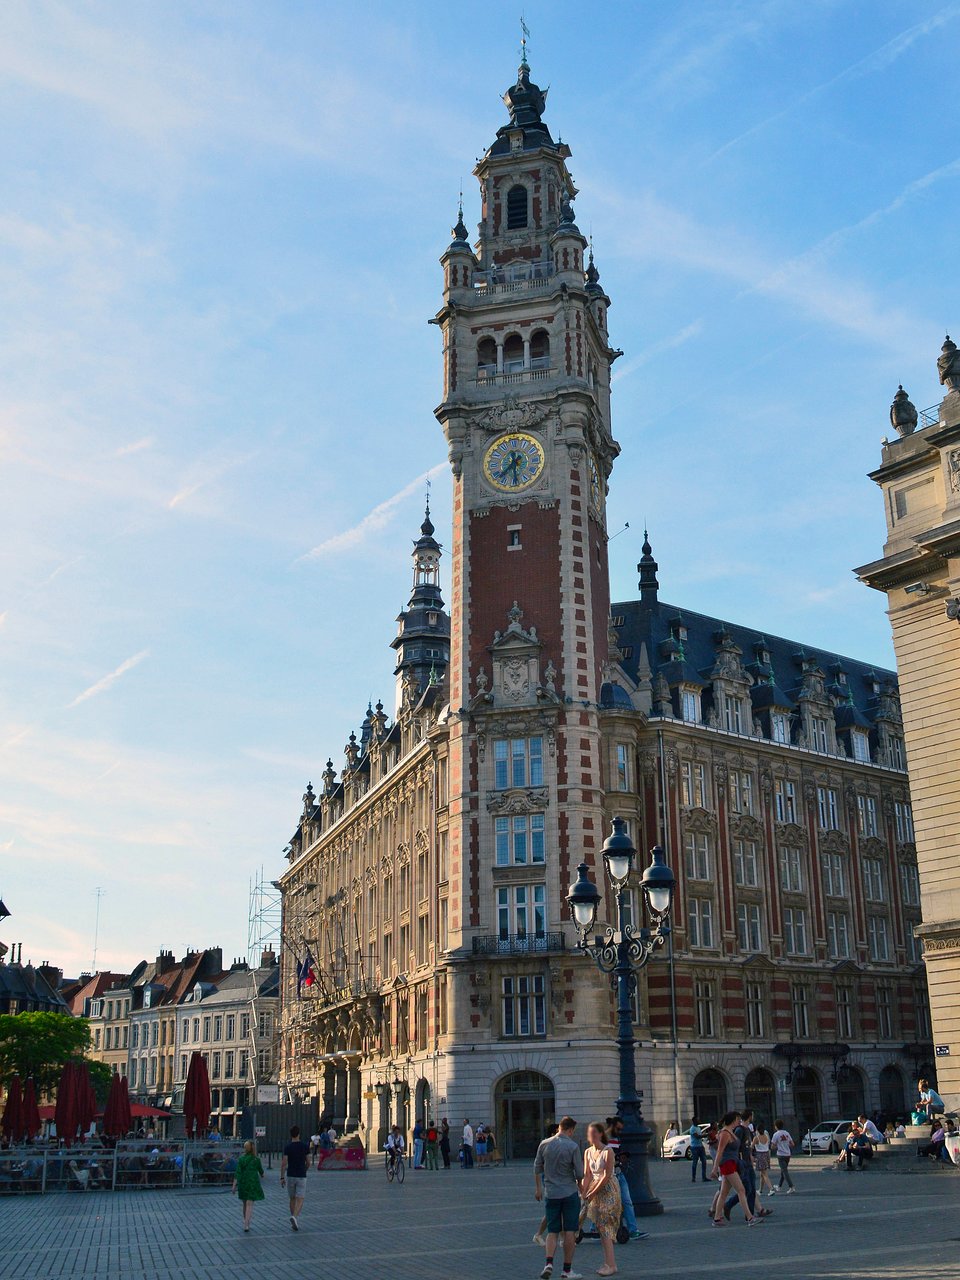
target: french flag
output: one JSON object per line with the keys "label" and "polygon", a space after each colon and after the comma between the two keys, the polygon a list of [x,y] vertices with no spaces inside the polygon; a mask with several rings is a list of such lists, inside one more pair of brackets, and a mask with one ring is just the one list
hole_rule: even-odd
{"label": "french flag", "polygon": [[316,983],[316,977],[313,960],[308,950],[302,963],[298,964],[297,970],[298,990],[298,994],[302,994],[302,986],[311,987]]}

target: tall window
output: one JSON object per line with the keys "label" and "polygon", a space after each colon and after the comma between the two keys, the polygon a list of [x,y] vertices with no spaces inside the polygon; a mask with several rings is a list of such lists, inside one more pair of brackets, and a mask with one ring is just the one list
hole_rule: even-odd
{"label": "tall window", "polygon": [[690,898],[688,904],[688,922],[689,946],[696,948],[711,948],[713,944],[713,924],[712,901],[707,899]]}
{"label": "tall window", "polygon": [[542,1036],[546,1034],[545,980],[542,974],[503,977],[502,982],[502,1016],[503,1036],[510,1037]]}
{"label": "tall window", "polygon": [[501,789],[543,785],[543,738],[538,736],[527,739],[494,740],[495,788]]}
{"label": "tall window", "polygon": [[877,814],[877,806],[875,797],[869,795],[857,794],[858,831],[861,836],[865,837],[876,836],[878,831]]}
{"label": "tall window", "polygon": [[876,988],[876,996],[878,1032],[881,1039],[891,1039],[893,1034],[893,1023],[892,1000],[890,988],[881,985]]}
{"label": "tall window", "polygon": [[683,720],[689,723],[700,723],[700,695],[693,690],[685,689],[681,693],[681,710]]}
{"label": "tall window", "polygon": [[790,720],[788,715],[784,713],[774,711],[771,716],[771,740],[777,743],[790,744]]}
{"label": "tall window", "polygon": [[865,899],[870,902],[884,902],[883,868],[881,859],[869,857],[863,859],[862,863]]}
{"label": "tall window", "polygon": [[212,1055],[212,1064],[211,1079],[219,1079],[221,1074],[221,1053],[218,1051],[214,1051]]}
{"label": "tall window", "polygon": [[738,885],[749,887],[755,887],[759,884],[757,853],[757,847],[754,841],[738,839],[734,841],[734,858],[735,880]]}
{"label": "tall window", "polygon": [[836,789],[818,786],[817,791],[819,825],[822,829],[833,830],[839,829],[838,795]]}
{"label": "tall window", "polygon": [[899,843],[910,843],[914,841],[914,829],[911,804],[897,801],[894,807],[896,838]]}
{"label": "tall window", "polygon": [[629,747],[625,744],[617,744],[616,749],[617,783],[617,791],[626,792],[630,790]]}
{"label": "tall window", "polygon": [[915,1004],[917,1033],[920,1040],[929,1040],[931,1036],[931,1027],[930,1012],[926,997],[926,991],[918,993]]}
{"label": "tall window", "polygon": [[189,1032],[190,1024],[189,1019],[183,1019],[181,1026],[181,1038],[183,1043],[189,1043]]}
{"label": "tall window", "polygon": [[851,731],[852,753],[855,761],[869,763],[871,758],[870,754],[868,733],[858,730]]}
{"label": "tall window", "polygon": [[238,1076],[243,1079],[247,1079],[249,1070],[249,1054],[247,1050],[241,1050],[239,1053],[238,1072]]}
{"label": "tall window", "polygon": [[229,1079],[234,1077],[235,1069],[235,1050],[227,1050],[224,1056],[224,1076]]}
{"label": "tall window", "polygon": [[138,1062],[137,1058],[130,1061],[129,1080],[131,1089],[135,1088],[137,1084]]}
{"label": "tall window", "polygon": [[778,822],[796,824],[797,820],[797,811],[795,786],[793,782],[785,779],[778,778],[775,783],[775,789],[774,793],[776,818]]}
{"label": "tall window", "polygon": [[758,904],[738,903],[737,908],[738,941],[741,950],[753,954],[759,953],[762,949],[762,933],[760,908]]}
{"label": "tall window", "polygon": [[180,1077],[185,1080],[188,1072],[188,1058],[186,1054],[182,1054],[180,1058]]}
{"label": "tall window", "polygon": [[753,815],[754,811],[754,794],[752,774],[746,771],[731,770],[730,777],[730,799],[731,807],[734,812]]}
{"label": "tall window", "polygon": [[903,739],[895,735],[890,735],[888,739],[890,747],[890,752],[893,767],[900,770],[906,770],[906,763]]}
{"label": "tall window", "polygon": [[810,720],[810,745],[812,750],[823,753],[828,751],[828,730],[826,718],[812,716]]}
{"label": "tall window", "polygon": [[843,856],[837,852],[821,853],[821,865],[824,887],[824,891],[827,896],[840,897],[845,896],[845,884],[844,861]]}
{"label": "tall window", "polygon": [[747,1016],[747,1031],[749,1036],[753,1037],[762,1038],[765,1033],[764,1005],[762,985],[758,982],[748,982],[745,986],[745,1000]]}
{"label": "tall window", "polygon": [[907,962],[913,964],[919,963],[923,957],[923,948],[922,941],[914,935],[914,929],[917,922],[908,919],[905,923],[906,953]]}
{"label": "tall window", "polygon": [[221,1015],[219,1015],[214,1017],[214,1024],[213,1037],[216,1042],[222,1040],[223,1019]]}
{"label": "tall window", "polygon": [[697,1032],[700,1037],[713,1037],[715,1034],[714,1005],[712,985],[709,981],[699,980],[695,982],[695,1003],[697,1027]]}
{"label": "tall window", "polygon": [[211,1034],[211,1019],[209,1016],[203,1018],[203,1042],[209,1042]]}
{"label": "tall window", "polygon": [[507,194],[507,230],[522,229],[528,227],[528,193],[526,187],[520,184],[515,184]]}
{"label": "tall window", "polygon": [[520,937],[536,936],[541,937],[546,933],[545,885],[539,884],[506,886],[498,888],[498,927],[500,939],[505,939],[513,935]]}
{"label": "tall window", "polygon": [[872,915],[868,919],[868,937],[870,958],[875,961],[886,961],[889,957],[889,946],[887,920],[883,917]]}
{"label": "tall window", "polygon": [[684,842],[686,875],[688,879],[705,881],[710,879],[710,836],[700,833],[688,833],[685,837]]}
{"label": "tall window", "polygon": [[780,849],[779,857],[781,888],[787,892],[799,893],[803,891],[803,859],[802,850],[795,846],[785,846]]}
{"label": "tall window", "polygon": [[908,863],[901,863],[899,870],[902,898],[905,905],[912,906],[920,906],[920,888],[918,872],[916,865]]}
{"label": "tall window", "polygon": [[808,1037],[810,1033],[809,1026],[809,1010],[807,989],[801,984],[792,984],[791,999],[794,1037],[798,1039]]}
{"label": "tall window", "polygon": [[724,693],[722,697],[722,707],[723,727],[728,732],[741,734],[743,724],[742,700],[738,697]]}
{"label": "tall window", "polygon": [[784,910],[784,924],[785,948],[788,954],[802,955],[807,953],[807,938],[805,909],[787,906]]}
{"label": "tall window", "polygon": [[236,1029],[236,1016],[231,1014],[226,1016],[225,1023],[225,1039],[230,1040],[235,1039]]}
{"label": "tall window", "polygon": [[827,937],[829,954],[832,959],[841,959],[849,957],[848,919],[845,913],[832,911],[827,913]]}
{"label": "tall window", "polygon": [[242,1039],[246,1039],[250,1033],[251,1017],[250,1013],[241,1013],[241,1027],[240,1034]]}
{"label": "tall window", "polygon": [[695,807],[706,808],[706,779],[705,768],[703,764],[690,761],[683,761],[681,767],[681,796],[683,806],[689,808]]}
{"label": "tall window", "polygon": [[497,866],[536,864],[544,863],[544,814],[535,814],[513,817],[499,817],[495,819],[495,856]]}
{"label": "tall window", "polygon": [[853,1009],[853,997],[851,989],[846,986],[838,986],[836,992],[837,1026],[838,1035],[843,1039],[853,1038],[854,1034]]}

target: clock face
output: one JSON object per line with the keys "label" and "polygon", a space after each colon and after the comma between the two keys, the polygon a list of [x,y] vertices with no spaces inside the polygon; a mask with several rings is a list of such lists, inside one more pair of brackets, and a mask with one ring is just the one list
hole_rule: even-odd
{"label": "clock face", "polygon": [[499,491],[511,492],[526,489],[540,477],[544,469],[545,461],[542,446],[533,436],[525,433],[515,433],[498,437],[488,448],[484,457],[483,468],[486,480]]}
{"label": "clock face", "polygon": [[591,454],[589,463],[591,496],[595,507],[599,512],[602,508],[602,503],[604,495],[604,482],[598,465],[595,458]]}

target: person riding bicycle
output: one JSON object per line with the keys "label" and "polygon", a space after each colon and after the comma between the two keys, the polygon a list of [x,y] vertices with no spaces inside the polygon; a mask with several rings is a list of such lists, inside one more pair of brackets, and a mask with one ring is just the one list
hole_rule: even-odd
{"label": "person riding bicycle", "polygon": [[398,1125],[394,1125],[386,1140],[385,1147],[389,1157],[391,1168],[395,1165],[398,1157],[403,1157],[405,1150],[405,1141],[402,1133]]}

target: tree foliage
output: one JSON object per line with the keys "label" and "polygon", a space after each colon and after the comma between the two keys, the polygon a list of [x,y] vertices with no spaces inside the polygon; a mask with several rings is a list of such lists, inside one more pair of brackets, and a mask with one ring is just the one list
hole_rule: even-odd
{"label": "tree foliage", "polygon": [[112,1076],[112,1069],[108,1064],[98,1060],[85,1059],[84,1064],[88,1069],[91,1081],[98,1104],[101,1107],[105,1105],[109,1092]]}
{"label": "tree foliage", "polygon": [[54,1091],[64,1065],[70,1060],[82,1058],[91,1043],[89,1024],[86,1019],[53,1012],[27,1012],[14,1015],[0,1015],[0,1084],[6,1087],[13,1075],[18,1074],[23,1079],[34,1077],[38,1093],[48,1094]]}

